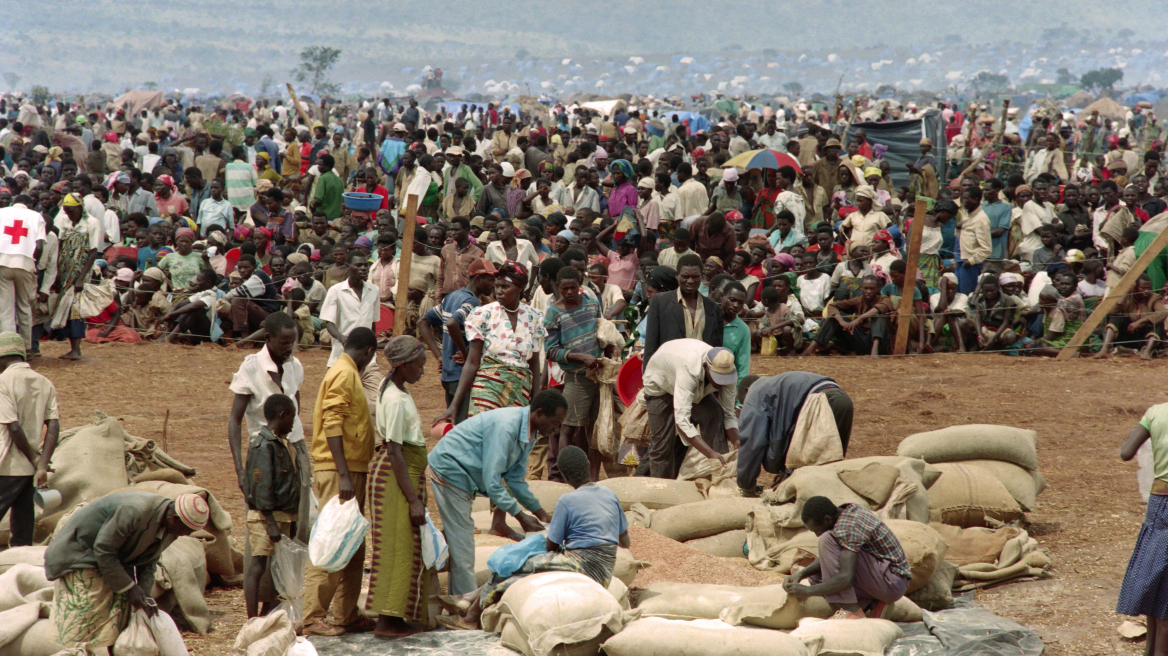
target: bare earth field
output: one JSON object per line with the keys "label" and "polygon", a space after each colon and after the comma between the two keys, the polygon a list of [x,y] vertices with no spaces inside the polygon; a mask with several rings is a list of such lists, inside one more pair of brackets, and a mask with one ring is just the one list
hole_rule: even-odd
{"label": "bare earth field", "polygon": [[[991,355],[935,355],[897,359],[839,358],[753,359],[754,374],[773,374],[792,369],[806,369],[834,377],[855,401],[856,417],[849,456],[891,455],[902,438],[912,433],[963,423],[998,423],[1037,430],[1041,472],[1049,483],[1036,511],[1029,514],[1030,532],[1054,557],[1051,579],[1010,585],[978,593],[977,603],[1038,631],[1051,655],[1139,654],[1143,646],[1121,642],[1115,630],[1122,619],[1113,612],[1120,584],[1145,511],[1136,489],[1134,463],[1120,463],[1117,448],[1148,406],[1168,400],[1163,384],[1168,362],[1127,360],[1062,362]],[[83,345],[85,359],[74,363],[55,358],[66,350],[61,344],[45,343],[43,356],[33,366],[57,385],[63,429],[90,421],[98,409],[121,420],[129,433],[162,442],[164,417],[169,409],[165,448],[172,456],[200,470],[194,482],[212,491],[241,527],[245,510],[232,467],[226,428],[232,397],[227,386],[246,352],[206,345],[198,348],[150,344]],[[207,637],[185,634],[192,655],[226,654],[245,618],[241,588],[208,590],[215,628]],[[301,419],[310,431],[317,386],[325,371],[327,351],[311,350],[298,355],[306,370]],[[429,361],[425,378],[412,391],[424,423],[441,413],[444,399],[434,361]]]}

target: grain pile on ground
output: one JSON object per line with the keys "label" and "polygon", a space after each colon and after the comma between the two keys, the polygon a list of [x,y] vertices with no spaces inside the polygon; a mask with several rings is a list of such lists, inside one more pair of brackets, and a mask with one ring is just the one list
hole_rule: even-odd
{"label": "grain pile on ground", "polygon": [[782,577],[778,575],[742,567],[708,554],[688,545],[675,541],[640,527],[632,526],[628,531],[633,544],[630,550],[638,560],[649,562],[652,566],[641,571],[633,581],[633,587],[643,587],[654,582],[705,583],[744,586],[755,586],[781,583]]}

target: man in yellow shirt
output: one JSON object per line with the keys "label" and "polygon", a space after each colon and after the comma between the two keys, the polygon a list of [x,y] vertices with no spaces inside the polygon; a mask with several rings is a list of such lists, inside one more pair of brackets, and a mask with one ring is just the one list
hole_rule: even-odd
{"label": "man in yellow shirt", "polygon": [[[350,332],[344,341],[345,351],[329,369],[322,382],[315,405],[312,445],[313,475],[313,491],[322,507],[336,495],[343,502],[355,498],[364,512],[367,470],[374,450],[374,429],[360,373],[375,357],[377,345],[375,333],[367,327],[359,327]],[[373,629],[373,623],[361,617],[357,605],[361,588],[365,549],[363,544],[342,571],[330,573],[308,564],[305,577],[304,635],[334,636],[349,632],[365,632]],[[326,621],[330,602],[333,607],[334,624]]]}

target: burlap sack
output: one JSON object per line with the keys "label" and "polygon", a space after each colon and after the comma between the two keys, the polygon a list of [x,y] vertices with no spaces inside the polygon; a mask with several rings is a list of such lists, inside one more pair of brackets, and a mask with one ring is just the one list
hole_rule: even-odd
{"label": "burlap sack", "polygon": [[276,610],[267,616],[252,618],[243,625],[238,634],[232,649],[232,656],[283,656],[289,647],[296,642],[296,636],[290,619],[284,610]]}
{"label": "burlap sack", "polygon": [[687,481],[681,481],[644,477],[625,477],[600,481],[599,485],[606,487],[616,494],[624,510],[628,510],[633,503],[640,503],[653,510],[689,503],[699,502],[704,499],[694,483]]}
{"label": "burlap sack", "polygon": [[115,418],[106,417],[93,424],[63,431],[53,457],[53,472],[49,475],[48,486],[60,492],[62,496],[61,504],[54,513],[40,518],[37,523],[37,541],[49,537],[63,514],[82,502],[91,501],[108,493],[126,487],[129,483],[125,466],[124,442],[129,437]]}
{"label": "burlap sack", "polygon": [[17,564],[27,564],[43,568],[44,566],[45,552],[48,546],[27,546],[25,547],[16,547],[0,551],[0,575],[4,574]]}
{"label": "burlap sack", "polygon": [[[916,483],[916,488],[903,500],[890,503],[887,499],[881,504],[879,514],[883,518],[903,518],[925,523],[929,521],[928,489],[939,477],[941,472],[921,459],[896,456],[876,456],[838,461],[829,466],[841,472],[862,470],[874,464],[894,467],[900,472],[900,477],[891,489],[900,492],[897,488],[907,482]],[[899,502],[904,503],[901,508],[894,507]],[[894,494],[890,490],[889,499]]]}
{"label": "burlap sack", "polygon": [[624,548],[618,548],[617,555],[617,560],[613,572],[613,578],[619,579],[627,586],[632,586],[634,580],[636,576],[641,570],[652,566],[652,563],[638,560],[633,556],[632,552]]}
{"label": "burlap sack", "polygon": [[204,548],[201,542],[191,537],[179,537],[162,554],[155,574],[154,597],[162,609],[173,615],[176,607],[190,628],[203,636],[211,630],[211,614],[204,597],[204,592],[208,579]]}
{"label": "burlap sack", "polygon": [[748,513],[763,505],[756,499],[736,497],[732,498],[713,499],[664,508],[653,513],[650,529],[666,537],[683,542],[745,527]]}
{"label": "burlap sack", "polygon": [[888,499],[900,476],[900,471],[897,467],[878,463],[871,463],[858,470],[840,470],[838,474],[840,480],[852,490],[866,499],[873,508],[882,507]]}
{"label": "burlap sack", "polygon": [[23,563],[14,565],[11,569],[0,575],[0,612],[7,611],[22,605],[33,603],[51,602],[53,598],[53,583],[47,580],[44,567]]}
{"label": "burlap sack", "polygon": [[952,589],[958,570],[957,566],[947,561],[942,561],[938,565],[934,575],[927,584],[907,596],[923,609],[934,612],[947,609],[952,607],[953,599]]}
{"label": "burlap sack", "polygon": [[[593,426],[595,445],[605,461],[615,461],[621,444],[621,428],[617,418],[624,408],[614,388],[618,373],[623,362],[617,359],[603,357],[598,359],[599,368],[587,370],[587,377],[597,382],[599,387],[598,398],[599,409],[597,418]],[[612,327],[611,332],[619,336],[618,332]]]}
{"label": "burlap sack", "polygon": [[725,609],[732,607],[765,604],[769,613],[784,611],[788,630],[796,626],[799,616],[793,597],[788,605],[788,596],[780,584],[756,587],[666,582],[657,582],[649,585],[642,590],[638,598],[637,607],[644,617],[657,617],[682,620],[705,619],[718,619]]}
{"label": "burlap sack", "polygon": [[987,518],[1003,522],[1011,521],[1022,515],[1022,509],[1014,498],[990,471],[975,466],[953,463],[936,464],[943,474],[929,491],[931,520],[962,527],[985,526]]}
{"label": "burlap sack", "polygon": [[938,567],[943,560],[948,546],[938,533],[928,525],[917,522],[904,520],[890,520],[885,522],[898,539],[909,563],[913,574],[907,591],[911,593],[922,588],[929,583]]}
{"label": "burlap sack", "polygon": [[903,631],[892,621],[880,619],[863,619],[861,620],[804,620],[799,627],[790,633],[790,637],[802,640],[819,638],[823,641],[819,651],[819,656],[883,656],[892,643],[904,636]]}
{"label": "burlap sack", "polygon": [[747,538],[746,530],[732,530],[708,537],[687,541],[686,544],[714,556],[733,558],[745,558],[744,548]]}
{"label": "burlap sack", "polygon": [[1013,526],[1005,526],[995,529],[979,527],[964,528],[938,523],[929,524],[949,546],[944,560],[958,566],[963,566],[976,563],[993,563],[997,561],[1006,543],[1023,533],[1023,529]]}
{"label": "burlap sack", "polygon": [[788,468],[795,469],[808,466],[822,465],[843,459],[844,454],[834,414],[824,393],[816,393],[807,396],[796,422],[785,461]]}
{"label": "burlap sack", "polygon": [[1030,511],[1036,508],[1037,502],[1036,496],[1045,489],[1046,485],[1045,479],[1037,472],[1024,469],[1009,462],[997,460],[968,460],[960,464],[976,466],[991,472],[1015,499],[1023,511]]}
{"label": "burlap sack", "polygon": [[747,538],[747,557],[753,567],[762,570],[773,570],[778,567],[783,545],[792,538],[806,531],[800,522],[795,526],[792,517],[795,504],[790,503],[780,506],[761,505],[749,513],[745,527]]}
{"label": "burlap sack", "polygon": [[838,471],[830,465],[821,466],[805,467],[798,469],[778,487],[774,494],[768,494],[763,498],[768,501],[773,500],[780,504],[795,501],[791,519],[793,526],[802,526],[801,513],[806,500],[815,496],[825,496],[838,506],[848,503],[854,503],[871,510],[871,506],[865,499],[850,488],[839,478]]}
{"label": "burlap sack", "polygon": [[745,627],[734,627],[715,620],[680,621],[657,618],[644,618],[629,623],[624,630],[603,643],[606,656],[708,656],[712,654],[732,654],[736,656],[812,656],[818,653],[819,641],[808,645],[802,641],[779,632]]}
{"label": "burlap sack", "polygon": [[58,634],[55,622],[48,618],[50,604],[40,603],[22,606],[0,614],[0,656],[52,656],[65,648],[56,642]]}
{"label": "burlap sack", "polygon": [[908,436],[899,445],[897,455],[923,459],[932,464],[984,459],[1007,461],[1029,470],[1038,470],[1036,445],[1037,435],[1035,431],[1005,426],[975,424],[950,427]]}
{"label": "burlap sack", "polygon": [[638,394],[634,403],[625,410],[618,419],[621,429],[622,441],[626,444],[633,444],[647,447],[650,442],[647,408],[644,401],[644,390],[642,389]]}
{"label": "burlap sack", "polygon": [[600,644],[610,636],[620,632],[625,622],[625,612],[614,597],[603,587],[585,575],[569,572],[545,572],[525,577],[512,584],[497,603],[484,611],[481,620],[483,630],[502,634],[503,645],[529,656],[547,656],[554,653],[575,656],[594,656],[599,652]]}
{"label": "burlap sack", "polygon": [[[539,480],[527,481],[528,487],[540,503],[542,507],[548,514],[552,514],[556,504],[561,496],[573,491],[572,486],[565,483]],[[477,497],[472,506],[472,511],[476,512],[490,510],[490,499],[486,497]]]}

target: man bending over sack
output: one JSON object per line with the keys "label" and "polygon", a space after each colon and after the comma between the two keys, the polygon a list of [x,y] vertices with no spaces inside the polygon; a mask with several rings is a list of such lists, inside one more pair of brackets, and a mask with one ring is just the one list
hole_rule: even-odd
{"label": "man bending over sack", "polygon": [[853,405],[850,398],[833,379],[814,373],[794,371],[768,377],[747,376],[738,384],[738,399],[742,403],[739,425],[741,445],[737,460],[737,480],[743,496],[758,497],[763,489],[756,485],[761,469],[776,475],[775,486],[787,478],[794,467],[818,465],[836,461],[846,456],[853,422]]}
{"label": "man bending over sack", "polygon": [[511,584],[523,577],[541,572],[562,571],[584,574],[606,588],[610,582],[615,565],[618,546],[629,548],[628,522],[615,493],[591,481],[588,455],[577,446],[569,446],[558,453],[557,467],[574,490],[559,499],[543,543],[524,541],[501,549],[521,549],[528,553],[534,551],[519,568],[511,572],[493,572],[489,582],[473,592],[462,596],[439,595],[439,602],[454,615],[438,617],[438,622],[449,628],[475,630],[484,609],[498,602]]}
{"label": "man bending over sack", "polygon": [[45,552],[46,577],[55,582],[51,614],[57,629],[56,641],[67,648],[86,642],[92,654],[96,648],[112,646],[129,623],[132,609],[143,609],[150,617],[158,610],[148,592],[154,584],[156,567],[162,553],[177,537],[186,536],[205,527],[210,513],[206,500],[194,494],[182,494],[176,500],[144,491],[129,490],[108,494],[79,509],[60,527]]}
{"label": "man bending over sack", "polygon": [[[818,496],[806,500],[801,516],[804,525],[819,537],[819,557],[807,567],[788,576],[783,583],[785,591],[797,597],[823,596],[835,612],[831,619],[845,619],[882,618],[887,606],[903,597],[911,577],[911,570],[904,552],[897,538],[875,513],[855,504],[846,504],[838,507],[826,497]],[[803,579],[810,579],[811,585],[800,584]]]}

